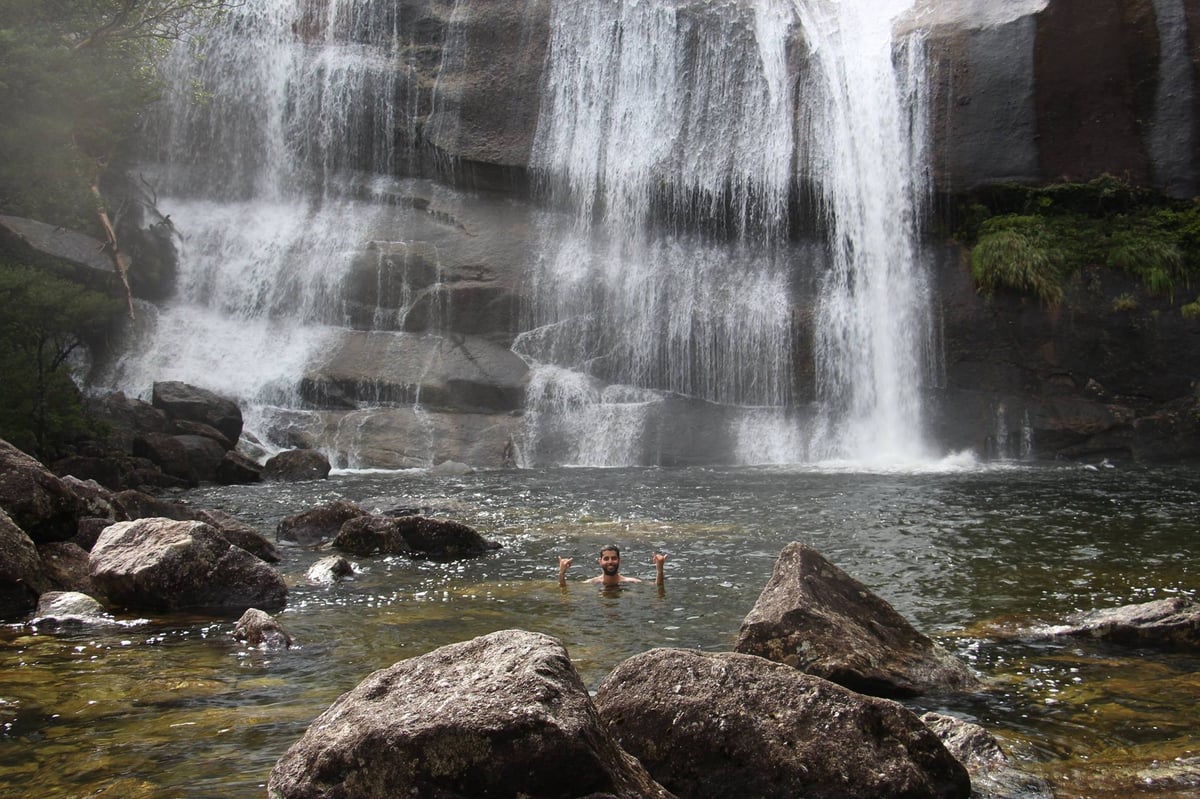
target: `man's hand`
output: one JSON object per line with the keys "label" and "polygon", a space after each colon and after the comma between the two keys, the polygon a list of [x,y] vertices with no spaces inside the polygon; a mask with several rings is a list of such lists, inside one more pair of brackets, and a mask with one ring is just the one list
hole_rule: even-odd
{"label": "man's hand", "polygon": [[666,554],[657,552],[653,554],[653,561],[656,571],[656,584],[660,586],[664,584],[665,579],[664,570],[664,565],[668,557]]}
{"label": "man's hand", "polygon": [[573,558],[565,558],[560,556],[558,559],[559,561],[559,582],[560,586],[566,586],[566,581],[565,577],[567,569],[573,564]]}

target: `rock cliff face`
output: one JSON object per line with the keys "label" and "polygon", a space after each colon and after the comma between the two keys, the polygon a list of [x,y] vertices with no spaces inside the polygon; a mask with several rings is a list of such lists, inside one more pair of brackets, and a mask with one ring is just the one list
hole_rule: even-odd
{"label": "rock cliff face", "polygon": [[[406,235],[362,242],[343,287],[339,309],[350,330],[302,378],[302,407],[278,418],[269,432],[280,442],[341,448],[350,438],[364,465],[402,467],[453,459],[487,467],[511,463],[530,376],[524,363],[509,350],[524,329],[531,261],[542,209],[534,154],[556,4],[550,0],[404,0],[362,6],[400,34],[396,62],[402,74],[392,89],[405,108],[393,134],[403,153],[391,169],[412,184],[380,198],[405,215]],[[900,26],[926,31],[935,193],[951,200],[993,183],[1088,180],[1106,173],[1180,197],[1193,196],[1200,178],[1196,75],[1200,57],[1200,0],[921,0]],[[1004,456],[1125,457],[1153,460],[1199,456],[1195,364],[1200,341],[1196,323],[1149,296],[1133,311],[1113,312],[1113,297],[1136,290],[1103,273],[1086,273],[1054,314],[1018,297],[977,298],[961,250],[947,247],[937,260],[935,304],[945,362],[929,392],[929,422],[940,444]],[[810,331],[796,331],[795,397],[812,397]],[[801,189],[793,192],[792,234],[802,236],[816,226]],[[794,36],[785,46],[787,67],[796,80],[810,65],[802,37]],[[323,23],[315,16],[297,30],[316,39]],[[681,451],[662,456],[661,463],[705,458]],[[795,307],[796,327],[813,318],[811,307]],[[797,304],[809,303],[816,292],[799,290]],[[684,10],[705,0],[679,0]]]}

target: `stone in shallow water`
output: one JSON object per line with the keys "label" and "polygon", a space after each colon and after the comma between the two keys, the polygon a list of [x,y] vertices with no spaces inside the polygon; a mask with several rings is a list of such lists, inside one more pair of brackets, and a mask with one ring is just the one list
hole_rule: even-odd
{"label": "stone in shallow water", "polygon": [[376,672],[336,701],[281,758],[271,772],[267,793],[274,799],[295,799],[324,796],[346,799],[401,796],[449,797],[530,796],[551,799],[601,795],[626,799],[672,796],[650,778],[641,765],[613,742],[561,643],[545,635],[508,629],[445,647]]}
{"label": "stone in shallow water", "polygon": [[1200,603],[1184,597],[1174,597],[1146,603],[1136,604],[1078,614],[1070,618],[1068,624],[1047,629],[1045,633],[1051,636],[1089,637],[1124,645],[1159,648],[1195,652],[1200,651]]}
{"label": "stone in shallow water", "polygon": [[595,700],[601,715],[620,745],[643,763],[655,779],[678,795],[695,799],[720,799],[743,796],[764,799],[871,797],[965,799],[972,790],[966,770],[913,713],[894,701],[861,695],[830,682],[762,658],[734,653],[705,653],[679,649],[654,649],[626,660],[599,685]]}
{"label": "stone in shallow water", "polygon": [[742,625],[734,650],[780,662],[862,692],[880,696],[901,697],[948,690],[973,690],[979,682],[967,666],[914,628],[892,606],[809,547],[794,542],[782,550],[770,580]]}

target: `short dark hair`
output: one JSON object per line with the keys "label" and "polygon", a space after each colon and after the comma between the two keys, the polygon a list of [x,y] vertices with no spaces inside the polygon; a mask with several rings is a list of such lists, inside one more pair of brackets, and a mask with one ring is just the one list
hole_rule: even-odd
{"label": "short dark hair", "polygon": [[601,556],[606,551],[612,551],[616,553],[619,558],[620,554],[620,550],[618,546],[614,544],[609,544],[601,547],[600,552]]}

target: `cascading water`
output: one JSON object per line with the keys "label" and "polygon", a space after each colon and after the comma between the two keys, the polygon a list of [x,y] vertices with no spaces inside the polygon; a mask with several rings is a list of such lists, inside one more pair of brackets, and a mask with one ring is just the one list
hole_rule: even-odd
{"label": "cascading water", "polygon": [[[537,367],[527,401],[525,460],[603,465],[660,462],[664,452],[645,443],[673,436],[681,414],[695,416],[691,431],[728,442],[722,457],[752,462],[922,457],[920,391],[932,339],[917,241],[924,178],[921,55],[916,39],[896,49],[891,26],[912,0],[759,0],[753,3],[607,2],[593,0],[555,5],[548,73],[533,159],[552,205],[573,209],[570,223],[546,221],[525,333],[515,348]],[[829,245],[794,240],[795,204],[807,190],[817,194]],[[795,311],[805,290],[819,292],[811,356],[797,352]],[[795,377],[811,357],[815,386],[797,388]],[[806,59],[805,78],[796,85],[793,55]],[[675,449],[668,461],[711,456]],[[813,396],[815,413],[799,402]]]}
{"label": "cascading water", "polygon": [[145,394],[155,380],[182,380],[238,398],[246,410],[248,429],[266,426],[272,406],[298,406],[298,386],[309,362],[327,346],[334,325],[344,324],[340,288],[351,253],[373,239],[388,210],[354,198],[374,176],[391,174],[405,155],[405,75],[393,52],[399,31],[394,9],[373,0],[260,0],[232,6],[227,17],[192,41],[176,47],[167,66],[170,92],[146,139],[158,145],[157,159],[140,169],[159,194],[158,206],[179,222],[181,260],[174,298],[157,311],[146,308],[146,331],[101,381],[135,394]]}
{"label": "cascading water", "polygon": [[[755,0],[751,2],[581,0],[550,3],[549,44],[531,166],[541,201],[521,323],[513,349],[531,366],[517,457],[526,464],[767,463],[922,456],[920,392],[932,346],[918,236],[924,178],[920,40],[894,43],[892,25],[912,0]],[[467,0],[437,6],[439,34],[406,51],[402,15],[435,12],[383,0],[263,0],[233,6],[226,18],[171,56],[173,91],[146,140],[156,143],[143,171],[180,229],[182,255],[175,297],[146,319],[150,329],[100,382],[143,396],[158,379],[196,383],[239,399],[252,430],[262,433],[315,397],[327,413],[309,429],[338,465],[379,465],[352,452],[374,406],[411,404],[423,428],[389,432],[391,442],[432,432],[418,386],[436,358],[459,357],[437,388],[444,403],[485,359],[442,334],[456,325],[452,308],[438,299],[440,232],[420,242],[410,231],[397,181],[419,173],[439,143],[477,133],[458,115],[462,76],[472,70],[467,26],[479,11]],[[346,300],[351,274],[401,282],[376,287],[375,294],[394,293],[395,304],[365,313]],[[355,374],[326,368],[356,331]],[[506,439],[508,423],[479,417],[470,423]],[[465,421],[443,421],[449,439],[470,441]],[[429,272],[420,288],[405,283],[410,251],[414,269]],[[429,462],[431,455],[389,460],[387,466]],[[410,326],[408,311],[422,301],[430,303]],[[387,371],[418,376],[370,381]],[[509,414],[507,399],[485,410]],[[310,381],[314,360],[326,371]]]}

